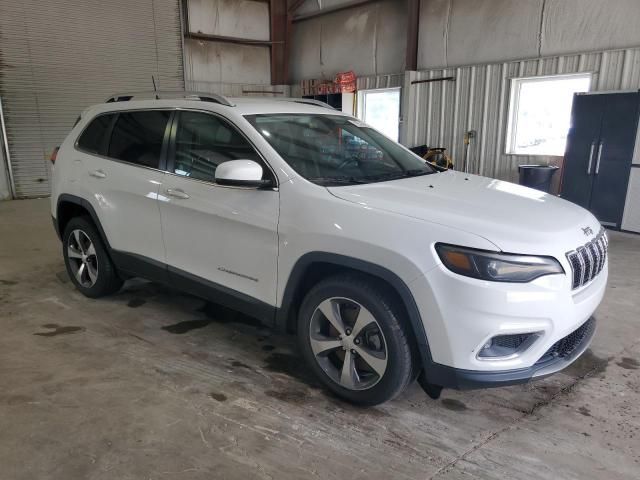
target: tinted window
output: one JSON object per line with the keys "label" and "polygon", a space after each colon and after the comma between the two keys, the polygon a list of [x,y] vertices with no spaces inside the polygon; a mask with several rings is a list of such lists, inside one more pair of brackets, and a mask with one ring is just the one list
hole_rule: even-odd
{"label": "tinted window", "polygon": [[113,117],[113,115],[100,115],[90,122],[90,123],[82,133],[77,143],[79,148],[88,152],[95,153],[102,153],[103,141],[108,128]]}
{"label": "tinted window", "polygon": [[214,182],[216,167],[226,161],[238,159],[249,159],[261,163],[259,156],[248,142],[232,125],[213,115],[197,112],[181,112],[179,118],[176,139],[174,173],[201,180]]}
{"label": "tinted window", "polygon": [[158,168],[164,135],[170,112],[166,111],[141,111],[139,112],[126,112],[120,113],[113,130],[108,152],[109,157],[144,166]]}

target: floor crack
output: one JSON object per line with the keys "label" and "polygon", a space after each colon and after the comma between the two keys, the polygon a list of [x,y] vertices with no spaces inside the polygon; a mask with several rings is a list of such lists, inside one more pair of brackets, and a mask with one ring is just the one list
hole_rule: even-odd
{"label": "floor crack", "polygon": [[477,444],[468,449],[432,474],[427,480],[432,480],[454,468],[459,462],[492,441],[505,432],[517,427],[523,421],[534,415],[544,407],[553,403],[556,399],[569,393],[582,381],[590,377],[601,370],[606,361],[595,364],[589,371],[577,377],[570,383],[559,390],[547,399],[536,403],[529,410],[524,412],[524,414],[505,426],[491,433],[484,439]]}

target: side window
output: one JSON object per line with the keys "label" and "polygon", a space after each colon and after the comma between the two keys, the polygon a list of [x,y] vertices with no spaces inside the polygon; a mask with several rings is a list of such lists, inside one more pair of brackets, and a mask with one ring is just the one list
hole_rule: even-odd
{"label": "side window", "polygon": [[77,144],[79,148],[90,153],[94,153],[101,154],[104,143],[104,138],[106,133],[113,118],[113,115],[109,114],[110,115],[101,115],[93,119],[85,129],[78,140]]}
{"label": "side window", "polygon": [[120,113],[114,127],[109,146],[108,153],[109,157],[135,164],[155,168],[159,168],[160,157],[164,135],[170,115],[169,111],[150,110],[148,111],[124,112]]}
{"label": "side window", "polygon": [[[181,112],[179,116],[175,145],[174,173],[196,179],[211,182],[215,181],[215,173],[217,166],[224,162],[237,159],[247,159],[256,161],[262,164],[261,159],[251,145],[233,126],[216,116],[199,112]],[[265,167],[264,171],[266,176],[268,171]]]}

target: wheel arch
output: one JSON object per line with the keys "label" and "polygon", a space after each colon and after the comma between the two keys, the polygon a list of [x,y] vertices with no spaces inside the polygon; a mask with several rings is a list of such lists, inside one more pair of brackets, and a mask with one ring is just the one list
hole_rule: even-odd
{"label": "wheel arch", "polygon": [[66,226],[71,219],[77,216],[89,216],[97,229],[100,236],[107,250],[110,255],[111,248],[96,212],[92,205],[86,200],[77,196],[69,194],[61,194],[58,199],[56,209],[55,228],[61,240]]}
{"label": "wheel arch", "polygon": [[423,367],[432,363],[427,337],[417,305],[409,288],[401,278],[390,270],[370,262],[356,258],[327,252],[311,252],[302,256],[296,263],[291,271],[284,290],[281,305],[277,312],[276,319],[276,326],[280,331],[294,332],[297,314],[305,294],[314,285],[319,281],[328,276],[344,272],[352,272],[364,274],[389,286],[392,292],[397,298],[405,312]]}

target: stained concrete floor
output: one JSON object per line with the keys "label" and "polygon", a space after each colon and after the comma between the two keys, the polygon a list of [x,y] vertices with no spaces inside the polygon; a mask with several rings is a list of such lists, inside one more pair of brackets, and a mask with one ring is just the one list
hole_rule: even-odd
{"label": "stained concrete floor", "polygon": [[300,478],[367,479],[504,479],[639,479],[640,471],[640,236],[611,233],[611,275],[608,293],[598,313],[599,329],[591,349],[573,366],[552,378],[530,385],[471,392],[445,391],[439,402],[428,399],[415,384],[401,398],[376,408],[358,409],[329,396],[318,387],[296,355],[294,340],[251,324],[250,320],[161,286],[140,281],[129,281],[121,293],[107,299],[89,300],[76,292],[64,273],[60,246],[51,226],[47,199],[0,203],[0,479],[296,479]]}

